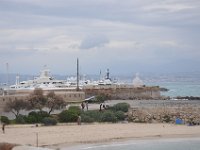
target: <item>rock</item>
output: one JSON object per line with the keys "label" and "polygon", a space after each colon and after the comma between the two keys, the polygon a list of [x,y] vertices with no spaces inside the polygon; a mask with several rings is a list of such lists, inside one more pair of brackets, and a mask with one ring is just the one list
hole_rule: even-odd
{"label": "rock", "polygon": [[26,146],[17,146],[12,149],[13,150],[50,150],[52,149],[38,147]]}
{"label": "rock", "polygon": [[0,143],[0,150],[12,150],[12,148],[16,146],[16,144],[4,143]]}

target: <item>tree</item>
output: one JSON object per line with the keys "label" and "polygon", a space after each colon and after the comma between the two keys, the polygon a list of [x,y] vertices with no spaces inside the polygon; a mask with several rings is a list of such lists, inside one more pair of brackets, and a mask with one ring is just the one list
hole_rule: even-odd
{"label": "tree", "polygon": [[5,106],[4,109],[6,112],[11,112],[15,115],[16,119],[19,115],[20,113],[20,110],[25,110],[26,109],[28,104],[27,101],[26,101],[19,99],[14,99],[16,100],[11,101],[13,100],[8,101]]}
{"label": "tree", "polygon": [[49,108],[49,113],[48,111],[49,114],[53,111],[57,109],[58,109],[62,108],[66,106],[66,102],[64,101],[62,97],[57,95],[52,91],[53,92],[49,92],[47,95],[47,100],[46,107]]}
{"label": "tree", "polygon": [[39,109],[41,112],[43,107],[44,108],[47,102],[47,98],[44,96],[43,91],[44,90],[37,88],[39,89],[35,89],[33,92],[32,94],[31,92],[29,99],[28,98],[29,104],[29,109]]}

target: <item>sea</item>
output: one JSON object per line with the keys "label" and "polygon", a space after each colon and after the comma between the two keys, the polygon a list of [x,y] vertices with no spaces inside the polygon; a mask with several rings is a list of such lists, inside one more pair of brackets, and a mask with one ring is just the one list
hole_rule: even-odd
{"label": "sea", "polygon": [[[177,73],[172,74],[168,73],[170,74],[140,74],[140,79],[143,81],[144,85],[151,86],[160,86],[160,87],[168,89],[168,90],[169,91],[165,92],[160,93],[165,96],[175,97],[180,96],[189,96],[200,97],[200,73]],[[131,84],[135,76],[131,77],[122,78],[125,82]]]}
{"label": "sea", "polygon": [[189,96],[200,97],[200,74],[198,77],[188,76],[160,76],[159,78],[149,79],[151,80],[146,80],[143,82],[147,85],[157,85],[164,88],[167,88],[168,90],[167,92],[163,92],[160,94],[167,96],[173,97],[182,96]]}
{"label": "sea", "polygon": [[102,143],[97,144],[85,145],[81,145],[73,147],[67,147],[59,149],[61,150],[200,150],[200,138],[195,138],[178,138],[160,139],[155,139],[137,140],[132,140],[121,142]]}

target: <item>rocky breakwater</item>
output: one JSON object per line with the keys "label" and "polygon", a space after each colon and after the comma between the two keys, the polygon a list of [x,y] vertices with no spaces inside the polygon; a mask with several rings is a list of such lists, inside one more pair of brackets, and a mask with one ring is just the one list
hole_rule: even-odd
{"label": "rocky breakwater", "polygon": [[182,121],[181,122],[182,124],[193,125],[200,125],[200,107],[183,107],[185,106],[177,108],[175,107],[170,107],[148,108],[133,108],[129,111],[128,115],[129,121],[141,123],[176,123],[177,118],[178,119]]}

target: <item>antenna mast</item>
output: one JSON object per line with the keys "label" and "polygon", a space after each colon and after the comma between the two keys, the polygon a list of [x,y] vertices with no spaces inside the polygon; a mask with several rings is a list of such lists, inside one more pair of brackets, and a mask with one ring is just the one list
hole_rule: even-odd
{"label": "antenna mast", "polygon": [[77,57],[77,89],[75,90],[79,91],[79,59]]}

